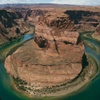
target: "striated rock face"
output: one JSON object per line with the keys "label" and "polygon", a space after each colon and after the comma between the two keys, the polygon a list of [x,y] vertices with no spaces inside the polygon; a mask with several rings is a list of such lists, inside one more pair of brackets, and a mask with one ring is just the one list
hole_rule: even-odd
{"label": "striated rock face", "polygon": [[99,36],[100,34],[100,24],[99,24],[96,29],[96,32]]}
{"label": "striated rock face", "polygon": [[100,24],[96,27],[95,31],[92,36],[97,39],[100,40]]}
{"label": "striated rock face", "polygon": [[24,34],[24,33],[29,31],[29,25],[28,27],[27,23],[25,23],[22,19],[22,14],[19,12],[11,10],[7,11],[8,10],[0,10],[0,44],[4,44],[5,43],[11,41],[11,40],[16,38],[22,34]]}
{"label": "striated rock face", "polygon": [[[99,21],[100,20],[99,17],[100,17],[100,12],[82,11],[82,10],[69,10],[64,13],[70,16],[70,19],[73,21],[74,21],[75,24],[77,24],[80,23],[81,20],[81,24],[83,20],[84,22],[87,22],[87,23],[90,22],[91,23],[91,25],[93,24],[94,26],[97,26],[99,24]],[[96,17],[97,17],[97,20]],[[94,23],[94,24],[93,24]]]}
{"label": "striated rock face", "polygon": [[1,22],[6,28],[11,27],[14,25],[12,24],[17,24],[14,20],[14,19],[18,19],[23,17],[22,16],[20,13],[16,12],[10,12],[6,10],[0,10],[0,20]]}
{"label": "striated rock face", "polygon": [[29,10],[27,13],[26,18],[25,16],[26,21],[30,21],[33,22],[36,27],[39,27],[36,25],[44,26],[44,27],[46,26],[50,28],[52,30],[58,31],[57,32],[57,33],[63,30],[72,31],[81,31],[94,30],[97,25],[99,24],[100,20],[100,12],[87,11],[83,10],[74,10],[58,9],[36,9],[34,10]]}
{"label": "striated rock face", "polygon": [[49,41],[51,41],[55,40],[64,42],[73,44],[77,44],[78,43],[77,38],[79,37],[79,33],[77,32],[84,31],[91,31],[95,30],[95,29],[99,23],[100,21],[100,12],[87,11],[79,10],[72,10],[58,9],[60,10],[56,9],[48,9],[50,10],[44,9],[34,9],[32,10],[28,10],[26,15],[25,17],[25,21],[27,21],[33,23],[35,26],[35,37],[38,38],[42,37],[43,38]]}

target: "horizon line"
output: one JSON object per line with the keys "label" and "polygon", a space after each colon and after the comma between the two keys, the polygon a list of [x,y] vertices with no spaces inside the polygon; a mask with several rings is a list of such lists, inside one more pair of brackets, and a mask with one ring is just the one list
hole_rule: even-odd
{"label": "horizon line", "polygon": [[100,6],[100,4],[98,5],[92,5],[86,4],[88,5],[84,4],[83,5],[81,4],[65,4],[53,3],[27,3],[24,2],[20,3],[0,3],[0,5],[7,5],[16,4],[14,5],[19,4],[34,5],[36,4],[40,5],[38,4],[46,4],[44,5],[48,4],[49,6],[49,4],[56,5],[63,5],[76,6]]}

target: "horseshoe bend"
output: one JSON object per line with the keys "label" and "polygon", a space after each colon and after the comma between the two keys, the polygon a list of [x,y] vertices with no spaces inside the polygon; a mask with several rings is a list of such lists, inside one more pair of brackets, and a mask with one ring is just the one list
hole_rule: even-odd
{"label": "horseshoe bend", "polygon": [[[81,87],[86,83],[87,83],[92,75],[96,73],[93,71],[97,69],[92,64],[92,60],[88,58],[90,57],[85,53],[85,48],[83,42],[81,38],[81,33],[79,32],[88,31],[95,31],[93,35],[90,36],[96,38],[99,36],[99,23],[100,17],[99,19],[100,14],[99,12],[80,10],[72,10],[60,9],[56,8],[55,10],[50,8],[49,10],[44,7],[45,8],[38,9],[40,8],[34,8],[30,10],[25,11],[26,15],[22,15],[24,20],[24,23],[27,23],[28,27],[32,25],[36,26],[35,27],[34,30],[36,31],[32,34],[34,34],[34,38],[24,43],[14,52],[12,54],[8,55],[6,59],[5,60],[4,65],[7,72],[11,77],[13,81],[13,83],[16,89],[22,91],[26,94],[30,95],[31,96],[58,96],[68,94],[74,91],[75,91]],[[80,7],[80,9],[84,9],[82,8]],[[77,17],[72,17],[75,16]]]}
{"label": "horseshoe bend", "polygon": [[[58,46],[59,54],[56,50],[54,41],[50,41],[50,48],[43,49],[39,48],[37,44],[33,41],[35,40],[31,40],[27,42],[13,53],[13,54],[7,57],[5,61],[5,65],[7,72],[13,76],[14,81],[17,86],[18,84],[20,89],[21,88],[20,83],[22,86],[24,85],[25,90],[28,90],[28,91],[25,92],[31,91],[29,90],[30,88],[32,92],[33,90],[33,94],[35,93],[34,91],[39,92],[37,91],[42,91],[42,89],[48,88],[52,88],[56,86],[59,87],[59,86],[71,81],[78,76],[82,69],[82,64],[81,66],[82,61],[82,57],[84,52],[84,50],[82,46],[77,47],[71,44],[66,44],[62,42],[59,42]],[[31,86],[28,88],[28,83]],[[22,83],[20,82],[21,80],[22,82]],[[25,85],[24,83],[25,81]],[[79,54],[80,53],[82,54]],[[44,92],[45,94],[45,91]]]}

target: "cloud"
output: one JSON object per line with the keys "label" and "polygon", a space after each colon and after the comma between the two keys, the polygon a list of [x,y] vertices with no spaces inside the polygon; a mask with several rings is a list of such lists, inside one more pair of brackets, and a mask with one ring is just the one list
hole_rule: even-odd
{"label": "cloud", "polygon": [[65,0],[67,1],[63,0],[54,0],[50,3],[64,4],[68,4],[79,5],[100,5],[100,0]]}
{"label": "cloud", "polygon": [[9,3],[49,3],[54,0],[0,0],[1,5],[2,4]]}
{"label": "cloud", "polygon": [[66,4],[79,5],[100,5],[100,0],[0,0],[0,4],[11,3],[51,3],[62,4]]}
{"label": "cloud", "polygon": [[1,1],[0,2],[1,3],[3,4],[8,3],[37,3],[37,1],[42,1],[40,0],[3,0]]}

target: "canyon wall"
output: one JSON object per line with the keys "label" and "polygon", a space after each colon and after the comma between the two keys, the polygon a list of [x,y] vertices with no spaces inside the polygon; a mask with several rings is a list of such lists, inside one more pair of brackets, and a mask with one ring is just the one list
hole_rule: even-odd
{"label": "canyon wall", "polygon": [[48,9],[48,10],[44,8],[38,9],[34,8],[36,9],[28,10],[24,19],[27,22],[33,23],[35,26],[35,36],[36,38],[34,39],[42,37],[43,38],[49,41],[55,40],[60,41],[64,41],[68,43],[75,44],[76,44],[80,41],[78,40],[77,42],[77,37],[79,40],[78,36],[79,38],[79,32],[86,31],[94,31],[99,24],[100,20],[100,12],[87,11],[83,10],[74,10],[58,9]]}
{"label": "canyon wall", "polygon": [[1,45],[10,41],[17,38],[19,36],[23,34],[24,34],[29,31],[29,25],[23,21],[23,17],[21,13],[13,10],[7,10],[1,9],[0,12],[0,43]]}

